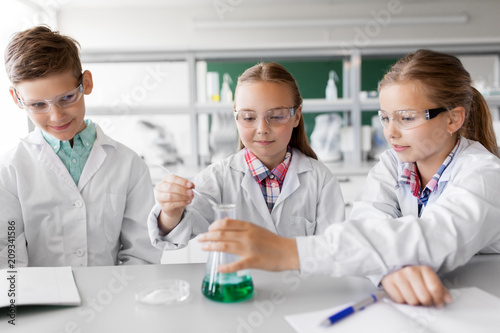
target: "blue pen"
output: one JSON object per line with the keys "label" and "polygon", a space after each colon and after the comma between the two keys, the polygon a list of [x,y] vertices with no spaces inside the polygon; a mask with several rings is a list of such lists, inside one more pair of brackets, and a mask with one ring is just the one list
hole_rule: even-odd
{"label": "blue pen", "polygon": [[370,297],[363,300],[351,306],[346,308],[339,312],[327,318],[321,322],[320,326],[327,327],[344,318],[358,311],[363,310],[366,306],[370,305],[387,296],[387,293],[383,290],[380,291],[370,296]]}

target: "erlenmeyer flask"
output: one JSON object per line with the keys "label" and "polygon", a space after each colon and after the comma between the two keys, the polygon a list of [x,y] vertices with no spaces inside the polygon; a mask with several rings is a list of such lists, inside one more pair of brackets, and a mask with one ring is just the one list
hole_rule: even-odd
{"label": "erlenmeyer flask", "polygon": [[[202,285],[202,293],[208,298],[215,301],[227,303],[247,300],[253,296],[253,282],[248,270],[243,270],[232,273],[218,273],[216,268],[220,265],[230,263],[239,260],[240,256],[222,252],[211,251],[208,256],[205,275]],[[215,207],[215,219],[218,220],[227,217],[234,219],[236,218],[235,209],[236,205],[232,204],[222,204]]]}

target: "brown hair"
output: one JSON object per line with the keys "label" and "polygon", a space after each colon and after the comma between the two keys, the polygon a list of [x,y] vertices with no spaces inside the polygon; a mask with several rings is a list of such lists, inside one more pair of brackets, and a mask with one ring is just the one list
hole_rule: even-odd
{"label": "brown hair", "polygon": [[40,78],[71,70],[76,79],[81,76],[82,68],[79,55],[79,43],[70,37],[62,35],[45,26],[38,26],[27,30],[16,33],[10,41],[5,51],[5,65],[7,74],[12,84],[18,83],[22,81]]}
{"label": "brown hair", "polygon": [[464,124],[457,133],[464,137],[479,142],[498,158],[499,154],[490,111],[486,102],[482,95],[471,85],[472,81],[470,75],[457,57],[448,54],[427,50],[418,50],[405,56],[396,63],[383,78],[379,86],[379,90],[390,84],[412,81],[418,81],[429,100],[441,107],[451,109],[462,106],[466,112]]}
{"label": "brown hair", "polygon": [[[238,78],[235,95],[237,92],[238,86],[243,83],[263,81],[277,83],[288,87],[293,95],[295,107],[301,106],[303,101],[297,84],[292,75],[280,64],[271,62],[269,63],[265,63],[261,62],[248,69]],[[317,156],[310,145],[306,134],[303,116],[301,116],[298,126],[293,129],[289,145],[297,149],[307,156],[317,159]],[[239,138],[239,149],[245,148],[242,142]]]}

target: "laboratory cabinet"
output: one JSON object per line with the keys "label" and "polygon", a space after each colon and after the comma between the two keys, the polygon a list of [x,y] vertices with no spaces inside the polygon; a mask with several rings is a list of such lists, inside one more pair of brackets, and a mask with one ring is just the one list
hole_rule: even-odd
{"label": "laboratory cabinet", "polygon": [[[151,156],[144,156],[151,167],[157,163],[179,165],[190,170],[197,170],[212,161],[213,128],[217,125],[222,129],[229,129],[220,142],[230,142],[226,149],[235,150],[236,131],[233,123],[229,121],[221,122],[217,119],[231,114],[232,102],[211,101],[206,89],[211,89],[207,74],[215,72],[219,74],[218,89],[222,86],[224,73],[229,73],[233,81],[230,87],[233,93],[237,77],[243,70],[260,61],[275,61],[283,64],[296,78],[304,98],[303,110],[308,136],[313,132],[315,116],[322,114],[339,114],[342,120],[342,126],[350,128],[348,153],[338,167],[349,171],[352,165],[361,165],[367,157],[364,150],[366,132],[363,128],[369,125],[379,106],[376,91],[378,82],[391,64],[404,55],[418,48],[427,48],[454,54],[460,57],[487,57],[493,59],[488,78],[490,85],[498,86],[500,45],[494,44],[480,45],[394,46],[347,50],[334,47],[302,49],[216,50],[111,53],[102,52],[81,54],[84,67],[99,72],[94,78],[95,88],[102,86],[87,105],[88,115],[103,123],[106,131],[112,131],[122,127],[121,123],[134,122],[134,129],[121,131],[123,138],[114,136],[126,144],[131,140],[132,147],[147,138],[149,147],[157,146],[157,154],[146,149]],[[339,79],[337,83],[338,99],[325,100],[325,90],[330,70],[335,70]],[[492,109],[494,121],[499,119],[500,94],[492,88],[486,99]],[[166,151],[173,152],[167,160],[158,160],[157,155]],[[150,134],[142,134],[136,139],[131,139],[134,132],[144,133],[149,129]],[[171,129],[165,132],[165,126]],[[119,74],[126,72],[133,75]]]}
{"label": "laboratory cabinet", "polygon": [[351,212],[353,204],[357,197],[364,184],[366,179],[366,175],[348,175],[344,176],[336,176],[339,182],[343,197],[345,205],[345,210],[346,218],[348,218]]}

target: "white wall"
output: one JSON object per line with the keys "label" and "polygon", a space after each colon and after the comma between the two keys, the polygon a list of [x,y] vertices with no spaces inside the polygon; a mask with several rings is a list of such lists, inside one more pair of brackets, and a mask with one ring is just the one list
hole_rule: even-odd
{"label": "white wall", "polygon": [[[479,43],[492,40],[499,41],[500,21],[497,16],[500,11],[500,0],[409,0],[305,1],[211,0],[186,1],[169,1],[163,2],[149,1],[147,7],[136,7],[128,1],[126,6],[97,8],[85,8],[85,1],[73,1],[61,7],[58,15],[59,29],[81,41],[84,51],[105,50],[136,50],[205,49],[304,46],[368,46],[394,44],[414,44]],[[254,27],[240,28],[234,25],[244,24],[249,21],[256,21]],[[289,26],[272,28],[264,26],[272,23],[279,24],[290,22]],[[355,21],[343,26],[334,26],[347,18]],[[462,19],[467,22],[443,23],[448,19]],[[320,26],[303,26],[306,20]],[[331,26],[321,24],[322,19]],[[413,22],[414,18],[421,23]]]}
{"label": "white wall", "polygon": [[[28,123],[25,111],[18,108],[13,101],[9,91],[10,84],[3,66],[0,70],[0,108],[2,115],[2,120],[0,123],[0,155],[13,147],[20,140],[18,139],[27,135],[28,131]],[[2,3],[2,9],[0,12],[0,44],[3,64],[3,53],[13,33],[27,28],[28,23],[36,13],[25,4],[18,2],[11,1],[7,3]]]}

